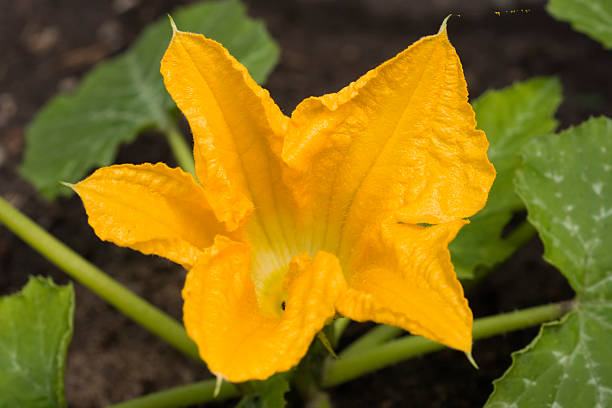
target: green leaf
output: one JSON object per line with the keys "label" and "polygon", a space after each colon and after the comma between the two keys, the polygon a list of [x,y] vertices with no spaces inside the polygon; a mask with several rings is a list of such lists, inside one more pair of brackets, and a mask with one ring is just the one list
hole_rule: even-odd
{"label": "green leaf", "polygon": [[278,373],[264,381],[249,381],[249,386],[253,388],[254,392],[242,398],[236,406],[236,408],[281,408],[285,407],[286,403],[284,396],[289,390],[288,373]]}
{"label": "green leaf", "polygon": [[[57,96],[41,110],[27,129],[25,157],[20,170],[22,175],[35,185],[42,195],[49,199],[70,193],[70,189],[61,186],[57,181],[78,182],[92,168],[111,164],[121,143],[133,141],[141,130],[151,127],[167,133],[174,125],[171,113],[177,108],[165,90],[162,77],[159,71],[161,59],[169,43],[171,35],[171,27],[167,17],[163,16],[154,24],[148,27],[130,49],[118,57],[99,65],[86,76],[74,94]],[[262,23],[251,19],[246,15],[244,7],[238,0],[225,0],[197,4],[175,10],[172,15],[181,30],[201,33],[222,43],[239,60],[246,66],[256,81],[262,82],[277,62],[279,54],[278,48],[266,31]]]}
{"label": "green leaf", "polygon": [[35,408],[66,407],[63,381],[67,349],[71,339],[73,328],[74,294],[72,285],[57,286],[49,279],[39,277],[31,278],[27,285],[18,294],[0,297],[0,407],[22,407]]}
{"label": "green leaf", "polygon": [[569,22],[575,30],[581,32],[602,43],[605,48],[612,49],[612,2],[608,0],[550,0],[547,7],[550,14],[556,18],[563,21]]}
{"label": "green leaf", "polygon": [[544,325],[538,336],[529,346],[513,355],[513,365],[495,384],[495,389],[487,403],[486,408],[509,407],[606,407],[612,405],[612,354],[609,349],[612,336],[612,255],[609,244],[612,239],[612,120],[604,118],[593,119],[560,134],[531,143],[523,152],[525,163],[517,173],[516,189],[527,205],[530,220],[539,232],[545,246],[545,258],[562,272],[577,293],[577,301],[572,311],[559,322]]}
{"label": "green leaf", "polygon": [[529,145],[523,152],[525,163],[517,173],[516,184],[518,192],[527,205],[530,222],[536,227],[545,246],[545,259],[561,271],[582,300],[605,298],[612,299],[612,252],[609,247],[612,240],[612,119],[594,118],[564,132]]}
{"label": "green leaf", "polygon": [[533,139],[552,132],[557,125],[554,115],[561,100],[561,86],[557,78],[535,78],[498,91],[489,91],[473,102],[478,127],[486,132],[490,144],[488,155],[497,170],[497,176],[490,193],[486,207],[470,219],[471,223],[462,229],[450,246],[453,261],[459,279],[474,279],[478,267],[489,269],[502,262],[512,254],[523,242],[520,235],[506,239],[502,237],[502,230],[514,213],[524,208],[523,204],[515,193],[512,181],[516,169],[520,163],[519,152],[523,145]]}
{"label": "green leaf", "polygon": [[538,335],[531,344],[524,349],[513,354],[513,365],[495,384],[495,389],[486,404],[485,408],[530,407],[541,407],[602,408],[609,407],[612,401],[612,355],[610,351],[610,340],[612,336],[612,301],[600,304],[584,304],[565,316],[561,321],[543,325]]}

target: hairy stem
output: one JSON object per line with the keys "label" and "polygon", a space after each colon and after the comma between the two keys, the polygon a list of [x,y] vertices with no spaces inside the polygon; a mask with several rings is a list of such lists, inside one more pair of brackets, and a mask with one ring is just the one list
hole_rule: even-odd
{"label": "hairy stem", "polygon": [[190,173],[195,176],[195,167],[192,150],[188,145],[180,131],[176,127],[172,127],[165,132],[165,134],[168,142],[175,158],[180,167],[185,171]]}
{"label": "hairy stem", "polygon": [[[352,353],[337,360],[328,362],[323,376],[322,387],[332,387],[368,373],[415,356],[431,352],[446,347],[441,344],[416,336],[408,336],[384,344],[365,349],[361,349],[359,353]],[[528,327],[561,317],[570,307],[568,302],[560,302],[478,319],[474,322],[473,333],[473,339],[480,339]]]}
{"label": "hairy stem", "polygon": [[224,382],[221,387],[218,395],[214,398],[215,380],[208,380],[187,385],[177,387],[163,391],[154,393],[107,407],[108,408],[167,408],[182,407],[214,401],[220,401],[240,395],[238,389],[230,383]]}
{"label": "hairy stem", "polygon": [[187,335],[182,325],[172,318],[129,290],[83,258],[43,229],[1,197],[0,198],[0,223],[4,224],[18,236],[51,262],[130,318],[185,354],[197,360],[200,359],[195,345]]}

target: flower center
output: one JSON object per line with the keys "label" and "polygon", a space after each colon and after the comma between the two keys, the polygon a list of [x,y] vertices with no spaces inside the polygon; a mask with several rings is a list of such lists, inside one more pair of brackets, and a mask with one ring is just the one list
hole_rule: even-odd
{"label": "flower center", "polygon": [[262,313],[271,318],[277,318],[282,316],[284,309],[283,305],[287,299],[288,294],[286,280],[292,258],[300,253],[304,253],[307,248],[298,248],[295,238],[297,234],[294,218],[287,210],[265,217],[255,211],[248,220],[245,228],[247,241],[251,248],[251,271],[250,275],[255,289],[258,304]]}
{"label": "flower center", "polygon": [[[274,318],[281,317],[284,310],[283,304],[286,300],[288,295],[285,283],[289,267],[290,259],[286,260],[279,259],[278,255],[268,252],[263,252],[260,247],[256,249],[252,247],[253,253],[251,267],[251,278],[253,282],[259,307],[263,315]],[[282,266],[276,266],[282,262]]]}

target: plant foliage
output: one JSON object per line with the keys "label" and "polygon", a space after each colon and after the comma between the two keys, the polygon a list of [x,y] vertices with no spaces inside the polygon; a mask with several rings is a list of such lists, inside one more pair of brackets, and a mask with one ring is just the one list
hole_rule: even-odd
{"label": "plant foliage", "polygon": [[612,2],[608,0],[550,0],[548,4],[548,11],[556,18],[563,21],[569,22],[575,30],[584,33],[590,37],[602,43],[605,48],[612,49]]}
{"label": "plant foliage", "polygon": [[538,231],[545,245],[545,259],[561,271],[577,294],[575,308],[560,321],[544,325],[536,339],[524,349],[514,354],[512,367],[495,384],[495,390],[485,407],[603,407],[610,406],[612,399],[612,357],[609,341],[612,336],[612,255],[608,245],[612,238],[612,120],[604,118],[590,120],[558,135],[538,140],[522,151],[526,162],[517,173],[516,186],[529,211],[529,219]]}
{"label": "plant foliage", "polygon": [[35,408],[66,407],[63,382],[67,349],[71,339],[73,330],[74,294],[72,285],[57,286],[49,278],[32,277],[20,293],[0,298],[0,407],[22,407]]}
{"label": "plant foliage", "polygon": [[[161,58],[170,41],[171,28],[167,18],[163,17],[146,29],[131,48],[121,55],[99,65],[87,75],[74,93],[55,97],[40,111],[27,129],[25,155],[20,171],[46,198],[52,199],[61,194],[68,194],[70,190],[60,185],[58,181],[77,182],[92,168],[111,164],[121,143],[133,141],[142,129],[151,128],[166,132],[174,126],[172,113],[176,111],[175,105],[165,90],[159,70]],[[262,83],[278,60],[278,48],[267,32],[263,24],[248,17],[242,4],[236,0],[223,0],[215,2],[200,3],[178,9],[172,15],[176,22],[185,30],[201,33],[224,44],[248,69],[254,79]]]}
{"label": "plant foliage", "polygon": [[489,91],[474,101],[473,105],[475,110],[478,127],[486,132],[490,144],[488,155],[496,168],[497,176],[489,195],[486,207],[470,219],[471,223],[462,229],[455,240],[449,245],[457,274],[460,279],[474,279],[479,267],[488,270],[507,259],[521,244],[520,240],[514,240],[501,235],[504,228],[516,212],[524,209],[522,202],[514,192],[512,181],[516,168],[520,163],[519,152],[521,147],[529,141],[554,131],[557,125],[554,115],[561,101],[561,86],[557,78],[551,77],[542,77],[515,84],[502,90]]}

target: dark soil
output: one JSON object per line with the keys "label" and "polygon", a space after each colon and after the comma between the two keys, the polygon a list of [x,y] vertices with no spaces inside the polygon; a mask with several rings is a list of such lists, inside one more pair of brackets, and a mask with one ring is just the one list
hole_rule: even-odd
{"label": "dark soil", "polygon": [[[599,114],[612,115],[612,52],[603,50],[600,45],[546,14],[542,1],[487,0],[466,2],[435,0],[424,2],[369,0],[336,1],[314,0],[286,1],[248,1],[250,14],[264,20],[282,49],[282,59],[266,85],[287,114],[304,97],[335,91],[421,37],[436,32],[443,18],[451,12],[462,14],[449,24],[449,35],[462,60],[471,93],[476,97],[489,88],[497,88],[538,75],[559,75],[564,86],[564,101],[557,116],[563,128]],[[34,113],[58,91],[69,89],[96,63],[125,49],[148,23],[186,1],[95,0],[2,0],[0,30],[0,194],[71,247],[136,292],[179,319],[184,272],[174,264],[99,241],[88,226],[80,201],[73,197],[53,203],[44,202],[15,171],[23,154],[24,130]],[[97,407],[208,377],[205,367],[187,359],[132,322],[76,282],[75,334],[69,351],[66,378],[66,394],[71,407]],[[475,371],[460,352],[444,351],[398,364],[331,390],[333,403],[339,407],[369,406],[382,407],[472,407],[482,405],[492,390],[491,381],[501,375],[510,363],[510,352],[526,345],[537,332],[531,329],[475,343],[474,354],[481,370]],[[467,294],[476,317],[571,298],[572,292],[558,272],[541,260],[542,246],[534,240]],[[15,292],[25,284],[28,275],[51,275],[56,282],[68,282],[67,277],[7,230],[0,226],[0,295]],[[122,148],[117,162],[173,161],[163,138],[155,134],[144,134],[136,143]],[[524,12],[493,14],[498,10],[529,9]],[[355,324],[349,332],[355,335],[366,326]]]}

